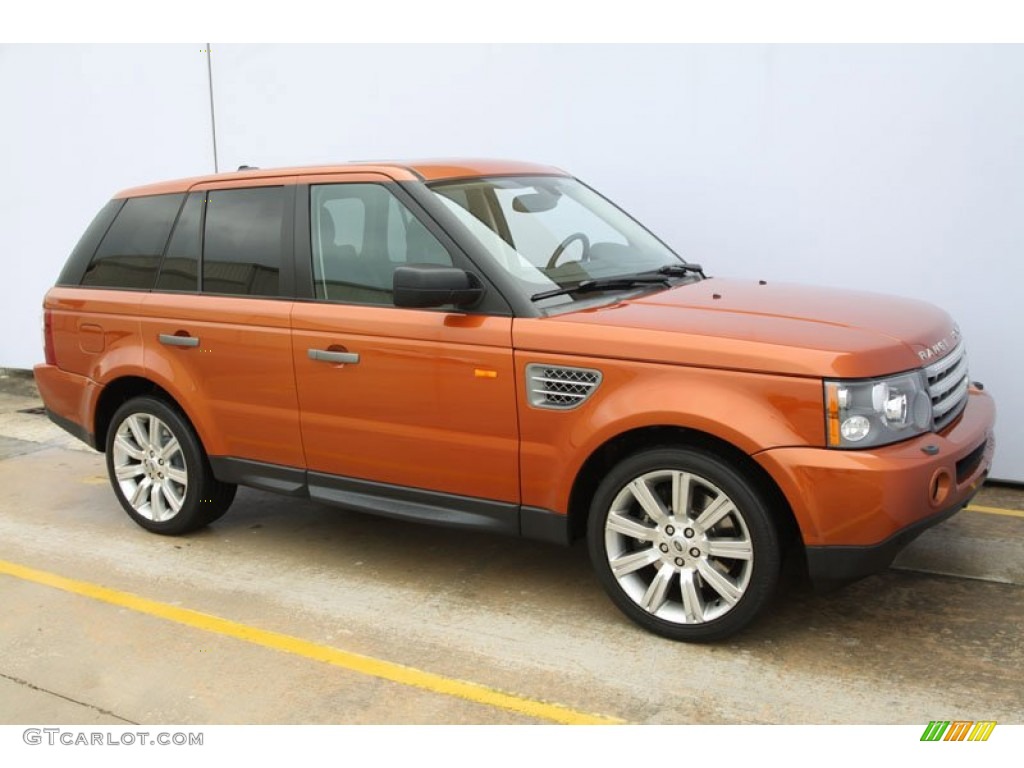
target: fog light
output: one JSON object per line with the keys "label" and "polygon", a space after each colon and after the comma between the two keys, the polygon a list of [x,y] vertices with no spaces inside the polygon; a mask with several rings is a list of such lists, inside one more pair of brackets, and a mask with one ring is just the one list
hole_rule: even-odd
{"label": "fog light", "polygon": [[844,439],[852,442],[856,442],[865,438],[868,434],[870,430],[870,422],[866,417],[857,415],[848,418],[841,424],[841,432]]}
{"label": "fog light", "polygon": [[951,473],[945,468],[936,471],[931,481],[930,488],[930,499],[933,506],[938,507],[944,504],[947,499],[953,484]]}

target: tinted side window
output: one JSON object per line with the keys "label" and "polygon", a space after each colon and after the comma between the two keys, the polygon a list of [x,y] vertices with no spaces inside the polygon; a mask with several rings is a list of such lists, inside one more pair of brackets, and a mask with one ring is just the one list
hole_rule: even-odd
{"label": "tinted side window", "polygon": [[355,303],[392,305],[393,301],[393,274],[395,267],[405,264],[437,264],[452,266],[452,260],[446,249],[397,197],[385,186],[380,184],[349,183],[311,186],[311,241],[316,297],[323,299]]}
{"label": "tinted side window", "polygon": [[173,223],[184,198],[183,194],[141,197],[128,199],[105,235],[82,280],[84,286],[141,289],[150,290],[154,284],[161,256]]}
{"label": "tinted side window", "polygon": [[203,264],[203,292],[237,295],[279,296],[281,262],[283,249],[285,196],[283,187],[259,187],[242,189],[216,190],[206,193],[207,202]]}
{"label": "tinted side window", "polygon": [[202,210],[206,195],[200,191],[189,196],[175,226],[164,257],[156,284],[157,290],[194,292],[198,290],[198,266],[202,243],[201,234]]}
{"label": "tinted side window", "polygon": [[101,240],[125,202],[123,199],[112,199],[97,214],[81,238],[69,257],[57,281],[57,286],[80,285],[84,274]]}

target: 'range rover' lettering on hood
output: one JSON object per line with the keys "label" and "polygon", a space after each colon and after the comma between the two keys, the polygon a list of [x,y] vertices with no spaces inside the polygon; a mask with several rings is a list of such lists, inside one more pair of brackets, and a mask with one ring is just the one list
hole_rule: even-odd
{"label": "'range rover' lettering on hood", "polygon": [[960,342],[961,334],[958,326],[954,326],[950,334],[923,349],[917,352],[922,361],[926,363],[944,355],[953,350]]}

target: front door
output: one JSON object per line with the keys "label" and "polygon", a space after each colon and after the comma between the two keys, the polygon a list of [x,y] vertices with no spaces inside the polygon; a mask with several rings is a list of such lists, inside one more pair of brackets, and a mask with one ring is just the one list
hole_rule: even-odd
{"label": "front door", "polygon": [[310,186],[309,212],[314,300],[295,304],[292,316],[293,356],[301,415],[301,428],[312,495],[318,496],[318,485],[338,487],[347,495],[333,497],[357,507],[360,493],[387,496],[422,517],[430,506],[476,509],[467,497],[510,509],[519,502],[518,435],[510,317],[475,315],[454,311],[396,308],[392,302],[392,272],[398,265],[416,263],[453,265],[452,254],[416,216],[387,177],[364,174],[340,175]]}

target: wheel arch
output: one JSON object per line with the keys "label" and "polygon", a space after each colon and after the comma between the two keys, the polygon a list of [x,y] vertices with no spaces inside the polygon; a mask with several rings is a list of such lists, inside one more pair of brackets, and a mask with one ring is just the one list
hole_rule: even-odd
{"label": "wheel arch", "polygon": [[122,404],[136,397],[149,395],[158,398],[177,410],[190,424],[195,430],[195,423],[186,410],[167,390],[151,380],[142,376],[126,375],[113,380],[104,386],[98,397],[94,413],[94,433],[97,451],[105,452],[108,433],[113,415]]}
{"label": "wheel arch", "polygon": [[676,426],[665,425],[636,428],[619,434],[600,445],[584,461],[576,475],[570,492],[568,509],[570,538],[574,540],[585,537],[592,499],[601,481],[612,468],[623,459],[637,452],[660,447],[691,448],[705,450],[732,464],[748,478],[765,499],[778,526],[778,531],[785,550],[802,549],[800,530],[790,504],[781,489],[768,472],[743,450],[721,438],[703,431]]}
{"label": "wheel arch", "polygon": [[[97,428],[103,436],[107,470],[115,496],[129,517],[146,530],[163,535],[179,535],[202,528],[221,517],[232,503],[237,488],[234,484],[222,482],[214,475],[204,448],[189,416],[166,390],[145,377],[126,376],[113,381],[101,394],[102,399],[97,410]],[[121,425],[140,416],[148,417],[148,426],[130,425],[121,444],[113,435],[114,423]]]}

